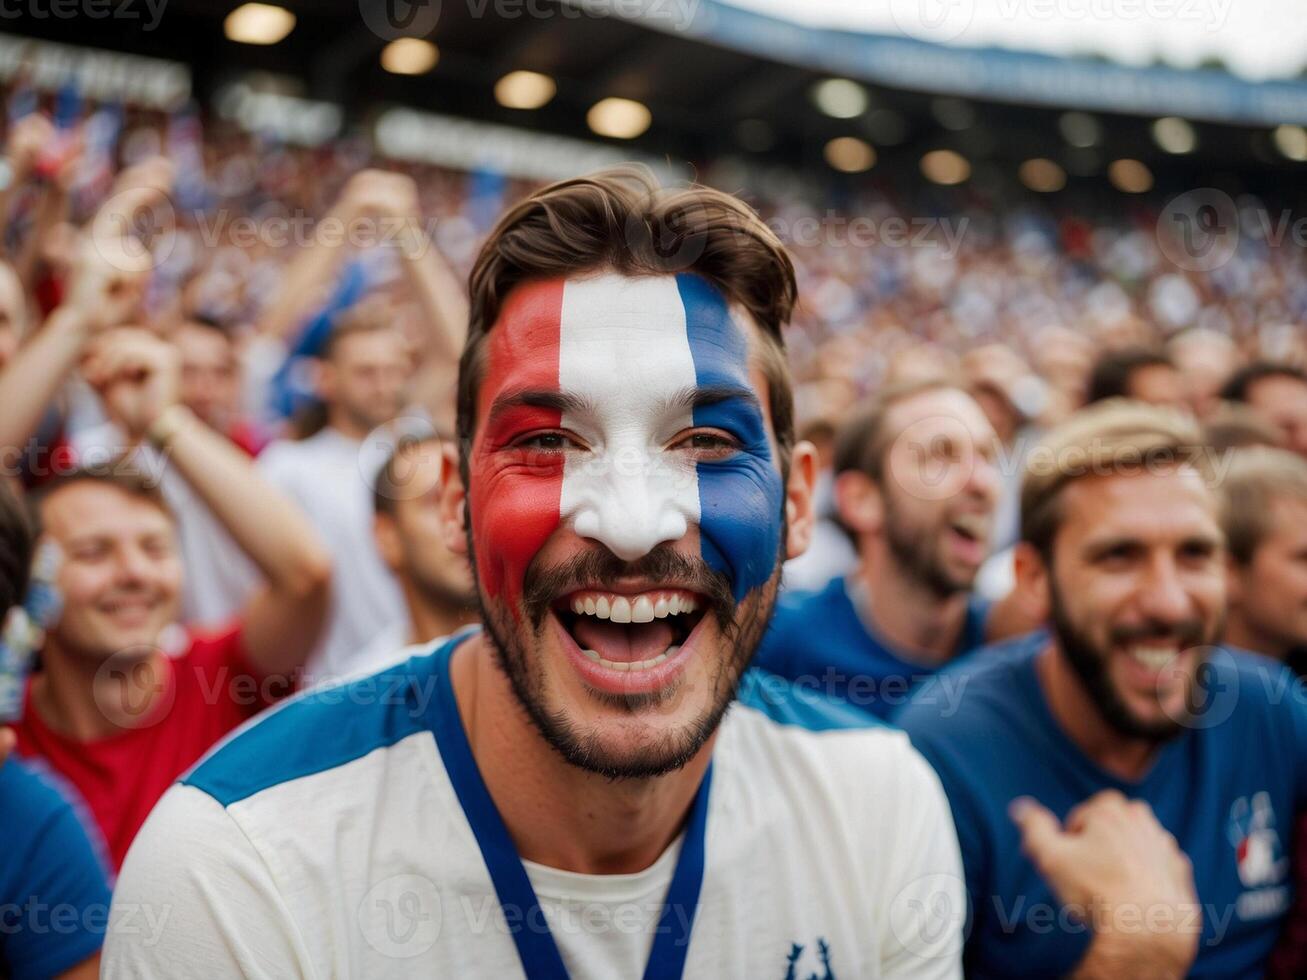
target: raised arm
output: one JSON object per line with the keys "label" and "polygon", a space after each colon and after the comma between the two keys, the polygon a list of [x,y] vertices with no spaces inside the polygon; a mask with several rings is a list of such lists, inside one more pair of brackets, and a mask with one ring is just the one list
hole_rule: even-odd
{"label": "raised arm", "polygon": [[326,613],[331,571],[330,556],[313,528],[291,501],[265,481],[245,454],[178,403],[180,367],[177,349],[142,330],[125,329],[109,332],[99,340],[84,369],[87,379],[101,394],[111,415],[135,441],[147,437],[189,484],[266,578],[266,585],[251,600],[243,615],[243,646],[258,671],[271,675],[288,674],[302,665],[318,635]]}
{"label": "raised arm", "polygon": [[469,312],[469,305],[461,283],[424,231],[416,184],[409,176],[398,174],[378,174],[378,206],[383,212],[383,219],[399,223],[399,246],[404,275],[423,314],[428,333],[428,344],[424,351],[425,359],[446,362],[456,361],[461,353],[466,337]]}
{"label": "raised arm", "polygon": [[90,338],[99,331],[123,321],[137,309],[149,269],[149,256],[114,237],[96,241],[88,237],[82,242],[65,301],[51,313],[43,327],[17,353],[0,376],[0,404],[6,407],[0,414],[0,448],[19,449],[30,439],[59,389],[76,366]]}
{"label": "raised arm", "polygon": [[346,184],[340,196],[318,223],[311,243],[298,250],[285,269],[282,286],[259,316],[257,327],[265,335],[289,341],[305,317],[322,303],[344,257],[354,231],[353,224],[362,215],[369,213],[373,182],[380,171],[364,170],[353,176]]}

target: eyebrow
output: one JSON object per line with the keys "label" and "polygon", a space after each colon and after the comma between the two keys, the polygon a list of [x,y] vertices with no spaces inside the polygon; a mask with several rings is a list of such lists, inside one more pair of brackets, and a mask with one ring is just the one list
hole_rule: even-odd
{"label": "eyebrow", "polygon": [[[528,407],[548,409],[575,414],[593,413],[596,407],[591,399],[577,394],[545,389],[522,389],[505,393],[496,398],[490,409],[487,424],[492,424],[503,415],[515,408]],[[755,392],[747,386],[728,383],[700,386],[686,386],[663,401],[664,408],[701,408],[742,399],[761,412],[761,403]]]}
{"label": "eyebrow", "polygon": [[756,393],[747,386],[730,383],[720,383],[701,386],[688,386],[678,391],[666,400],[665,405],[669,408],[702,408],[736,400],[743,400],[761,412],[761,403]]}
{"label": "eyebrow", "polygon": [[562,412],[581,413],[592,409],[593,405],[590,399],[577,395],[548,389],[524,389],[505,393],[496,398],[489,412],[487,424],[492,424],[504,414],[518,407],[530,407],[556,410]]}

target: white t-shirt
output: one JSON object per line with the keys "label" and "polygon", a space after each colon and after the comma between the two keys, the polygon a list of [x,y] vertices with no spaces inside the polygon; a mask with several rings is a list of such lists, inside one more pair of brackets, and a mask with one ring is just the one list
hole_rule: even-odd
{"label": "white t-shirt", "polygon": [[373,481],[384,460],[384,452],[328,427],[302,441],[277,441],[262,451],[257,461],[262,475],[299,504],[332,553],[334,565],[331,606],[323,633],[306,663],[305,683],[344,677],[353,671],[353,656],[369,644],[379,631],[398,621],[407,622],[407,614],[398,584],[377,551],[373,535]]}
{"label": "white t-shirt", "polygon": [[[451,773],[440,718],[458,718],[447,668],[456,637],[396,668],[342,685],[300,695],[233,735],[163,797],[132,846],[116,888],[102,966],[105,978],[235,977],[302,978],[522,977],[524,968]],[[725,717],[714,752],[705,841],[705,873],[683,975],[696,978],[959,978],[965,901],[959,850],[947,800],[934,773],[900,732],[883,726],[817,731],[780,721],[757,707],[736,703]],[[646,870],[630,875],[581,875],[527,863],[526,871],[571,977],[598,980],[641,977],[682,842],[678,840]],[[168,920],[151,925],[146,909],[167,910]]]}
{"label": "white t-shirt", "polygon": [[[156,481],[176,521],[178,538],[184,569],[180,619],[189,625],[215,626],[226,623],[241,613],[262,578],[257,568],[182,475],[152,445],[140,444],[134,450],[134,463],[143,476]],[[74,433],[69,444],[79,465],[107,463],[119,457],[129,442],[114,423],[106,423]]]}

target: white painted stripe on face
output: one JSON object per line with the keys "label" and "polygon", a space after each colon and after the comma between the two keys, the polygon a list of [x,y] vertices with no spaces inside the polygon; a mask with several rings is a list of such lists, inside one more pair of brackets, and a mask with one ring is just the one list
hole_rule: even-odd
{"label": "white painted stripe on face", "polygon": [[561,392],[584,398],[592,408],[585,412],[564,411],[561,424],[586,440],[589,452],[569,452],[565,465],[560,504],[561,517],[578,535],[598,541],[626,562],[638,559],[660,543],[679,540],[699,518],[699,494],[696,467],[685,455],[662,451],[676,433],[694,424],[690,407],[669,407],[668,400],[696,385],[696,372],[686,329],[685,309],[674,276],[628,277],[606,274],[565,283],[561,313],[559,367]]}

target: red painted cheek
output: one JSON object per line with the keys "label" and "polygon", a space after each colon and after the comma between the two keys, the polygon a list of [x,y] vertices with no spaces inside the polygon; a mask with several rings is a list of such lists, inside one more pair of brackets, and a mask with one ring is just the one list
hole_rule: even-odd
{"label": "red painted cheek", "polygon": [[492,465],[482,465],[472,473],[472,533],[481,585],[486,595],[492,599],[503,598],[515,612],[522,594],[525,572],[532,560],[559,526],[563,467],[515,467],[498,469]]}
{"label": "red painted cheek", "polygon": [[[515,438],[532,430],[560,427],[561,412],[533,408],[512,411],[495,422],[490,432],[480,425],[471,460],[469,496],[473,543],[481,587],[488,598],[505,602],[518,613],[526,569],[559,525],[563,470],[561,459],[530,459],[510,448]],[[479,396],[478,419],[485,424],[497,397],[508,391],[536,389],[555,392],[558,388],[558,340],[564,285],[562,279],[524,284],[513,291],[506,301],[501,316],[489,334],[487,368]]]}

